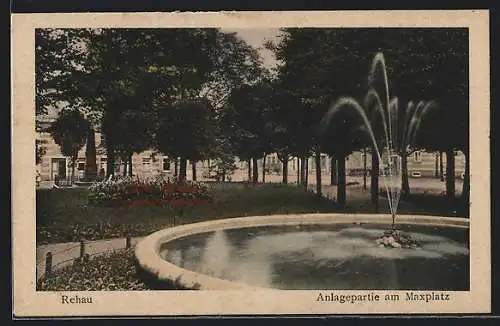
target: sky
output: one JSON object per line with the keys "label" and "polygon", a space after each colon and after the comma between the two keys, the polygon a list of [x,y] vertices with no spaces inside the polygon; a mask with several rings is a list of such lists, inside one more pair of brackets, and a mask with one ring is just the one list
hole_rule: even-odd
{"label": "sky", "polygon": [[251,28],[253,29],[221,29],[222,31],[227,32],[236,32],[238,36],[252,46],[258,48],[262,58],[265,66],[269,68],[274,67],[277,63],[272,52],[264,48],[264,43],[268,40],[277,40],[279,33],[279,28],[275,28],[257,29]]}

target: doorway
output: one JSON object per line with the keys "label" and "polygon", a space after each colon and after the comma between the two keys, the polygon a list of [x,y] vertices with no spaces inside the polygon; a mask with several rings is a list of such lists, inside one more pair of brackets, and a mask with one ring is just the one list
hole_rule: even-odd
{"label": "doorway", "polygon": [[58,179],[59,180],[65,180],[67,176],[66,171],[66,159],[64,158],[52,158],[52,164],[51,179],[54,180]]}

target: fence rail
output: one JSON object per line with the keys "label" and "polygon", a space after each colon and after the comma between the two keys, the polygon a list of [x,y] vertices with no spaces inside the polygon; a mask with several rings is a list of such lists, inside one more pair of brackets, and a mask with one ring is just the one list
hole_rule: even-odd
{"label": "fence rail", "polygon": [[[42,274],[37,276],[37,280],[41,279],[44,276],[49,275],[57,269],[67,265],[75,260],[88,258],[113,252],[119,250],[128,249],[132,248],[132,237],[128,236],[124,240],[123,246],[104,246],[89,255],[88,249],[95,249],[97,243],[105,243],[119,240],[123,240],[123,238],[119,239],[111,239],[99,241],[81,241],[77,244],[68,247],[62,250],[56,251],[49,251],[45,253],[44,265],[39,271],[37,267],[37,273]],[[56,262],[56,257],[63,255],[72,250],[79,248],[77,255],[68,254],[69,258]]]}

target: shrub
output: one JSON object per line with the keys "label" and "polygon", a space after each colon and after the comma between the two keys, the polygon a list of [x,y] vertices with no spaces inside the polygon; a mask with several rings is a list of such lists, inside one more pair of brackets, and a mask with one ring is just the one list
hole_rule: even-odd
{"label": "shrub", "polygon": [[147,290],[148,288],[137,276],[133,250],[129,249],[101,255],[91,259],[78,259],[74,261],[72,265],[53,271],[50,275],[46,275],[37,281],[36,287],[37,291],[83,291],[130,290]]}

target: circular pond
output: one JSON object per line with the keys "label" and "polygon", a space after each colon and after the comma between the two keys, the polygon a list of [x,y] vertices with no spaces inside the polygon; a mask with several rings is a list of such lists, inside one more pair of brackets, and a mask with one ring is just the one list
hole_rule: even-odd
{"label": "circular pond", "polygon": [[[354,290],[358,289],[437,290],[469,290],[469,240],[468,223],[462,219],[424,217],[420,218],[402,218],[397,227],[420,243],[421,248],[389,248],[377,245],[377,240],[390,225],[385,217],[377,219],[371,216],[352,216],[346,222],[346,216],[341,217],[323,214],[289,217],[280,224],[277,217],[233,219],[193,224],[158,232],[139,244],[136,252],[140,264],[158,279],[174,280],[189,288],[218,289],[255,287],[259,288],[304,290],[325,289]],[[141,259],[147,252],[147,247],[155,249],[148,253],[156,259]]]}

